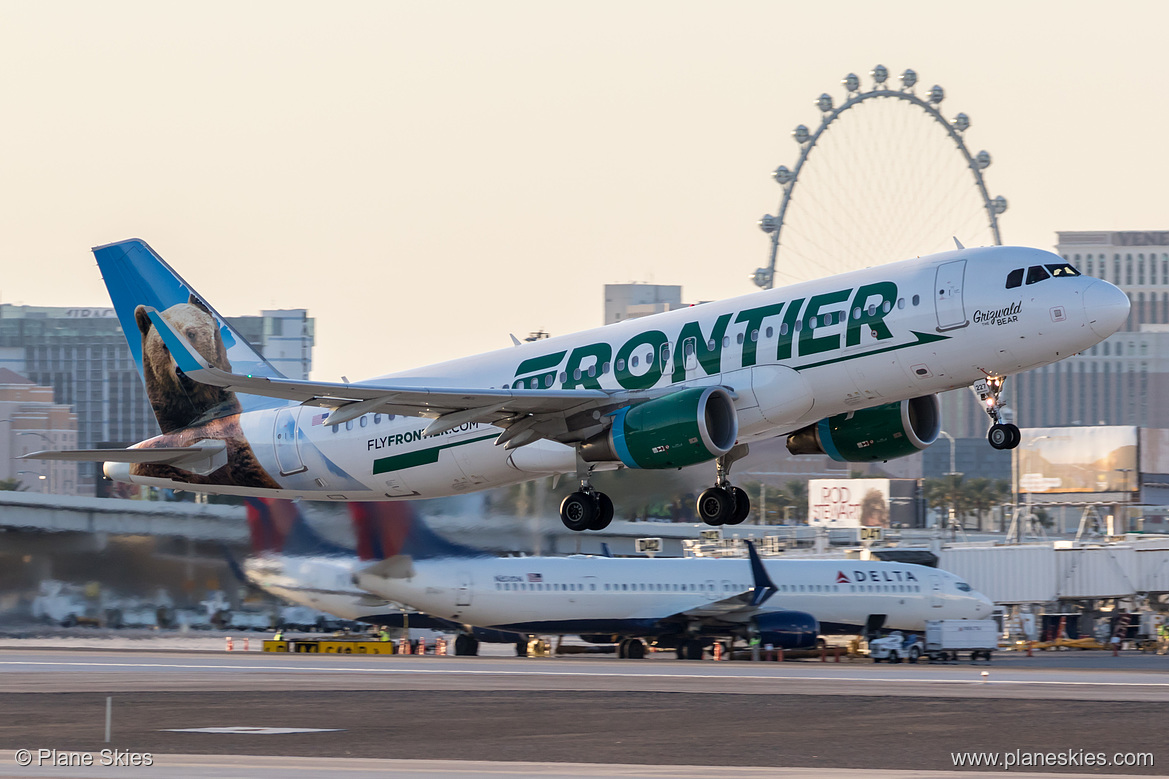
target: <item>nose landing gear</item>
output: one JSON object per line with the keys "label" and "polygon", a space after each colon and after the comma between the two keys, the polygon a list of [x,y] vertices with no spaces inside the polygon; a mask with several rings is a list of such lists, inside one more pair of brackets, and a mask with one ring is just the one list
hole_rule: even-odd
{"label": "nose landing gear", "polygon": [[1004,377],[989,377],[974,384],[973,389],[985,406],[986,412],[991,419],[993,423],[988,432],[987,438],[992,448],[999,450],[1007,450],[1016,448],[1019,444],[1021,439],[1021,434],[1017,425],[1001,422],[1001,408],[999,400],[1005,381]]}
{"label": "nose landing gear", "polygon": [[749,452],[746,444],[738,444],[725,455],[716,459],[716,485],[703,491],[699,496],[697,502],[697,513],[704,523],[714,526],[723,525],[736,525],[742,523],[750,513],[750,501],[745,491],[730,484],[729,479],[731,465]]}

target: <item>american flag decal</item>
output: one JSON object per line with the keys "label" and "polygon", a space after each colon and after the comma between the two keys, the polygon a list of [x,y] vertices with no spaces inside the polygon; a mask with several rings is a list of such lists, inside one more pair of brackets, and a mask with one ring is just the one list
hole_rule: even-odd
{"label": "american flag decal", "polygon": [[528,582],[543,582],[542,574],[536,573],[528,573],[527,578]]}
{"label": "american flag decal", "polygon": [[323,413],[312,416],[312,426],[318,426],[323,424],[328,415],[327,413]]}

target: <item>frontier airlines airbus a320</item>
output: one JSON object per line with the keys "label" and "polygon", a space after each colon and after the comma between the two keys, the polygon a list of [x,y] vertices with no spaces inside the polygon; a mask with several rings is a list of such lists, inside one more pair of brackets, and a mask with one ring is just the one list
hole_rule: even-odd
{"label": "frontier airlines airbus a320", "polygon": [[1108,338],[1127,319],[1130,303],[1123,291],[1105,281],[1083,276],[1063,259],[1045,251],[1010,246],[964,249],[861,270],[351,383],[303,381],[282,377],[142,240],[127,240],[93,250],[163,434],[124,450],[44,452],[28,456],[103,462],[107,477],[136,484],[226,494],[340,501],[373,501],[445,496],[557,474],[576,474],[580,486],[561,504],[561,519],[571,530],[603,529],[613,517],[613,502],[589,483],[594,469],[665,469],[712,462],[712,486],[698,497],[698,514],[709,524],[736,524],[748,516],[749,498],[730,482],[731,466],[753,442],[784,435],[793,454],[823,453],[843,462],[874,461],[909,455],[932,444],[941,429],[937,393],[975,385],[993,422],[987,438],[1000,450],[1018,445],[1018,428],[999,419],[999,397],[1005,376],[1061,360]]}

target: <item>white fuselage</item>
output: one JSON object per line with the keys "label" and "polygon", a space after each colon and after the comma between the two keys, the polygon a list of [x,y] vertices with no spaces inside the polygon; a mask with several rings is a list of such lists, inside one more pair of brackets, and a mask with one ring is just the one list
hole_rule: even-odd
{"label": "white fuselage", "polygon": [[[1092,277],[1070,276],[1006,288],[1007,274],[1018,268],[1063,262],[1058,256],[1031,248],[993,247],[958,251],[881,266],[674,311],[372,379],[369,383],[454,388],[581,388],[651,392],[721,384],[734,391],[739,443],[787,434],[832,415],[967,386],[988,376],[1004,376],[1055,362],[1098,343],[1119,327],[1128,311],[1127,298],[1115,287]],[[240,414],[240,424],[247,441],[281,488],[217,487],[216,492],[329,500],[378,500],[446,496],[578,470],[575,446],[544,439],[509,451],[494,442],[502,429],[474,421],[437,436],[422,436],[429,419],[370,413],[342,424],[325,426],[322,408],[294,405]],[[109,464],[110,478],[183,489],[184,483],[157,478],[129,476],[129,466]]]}
{"label": "white fuselage", "polygon": [[359,621],[370,617],[401,612],[399,606],[358,588],[353,582],[354,573],[362,566],[357,557],[320,557],[265,554],[244,560],[243,570],[247,579],[260,588],[291,603],[316,609],[346,620]]}
{"label": "white fuselage", "polygon": [[[749,560],[720,558],[639,559],[578,556],[574,557],[492,558],[415,560],[410,578],[389,578],[359,571],[355,580],[361,588],[436,616],[479,627],[495,627],[535,633],[619,632],[622,625],[650,625],[752,589],[753,579]],[[927,619],[981,619],[990,615],[992,603],[949,572],[910,564],[846,560],[764,560],[764,567],[778,590],[762,607],[762,611],[790,610],[806,612],[818,619],[824,631],[863,627],[871,615],[885,615],[884,628],[923,630]]]}

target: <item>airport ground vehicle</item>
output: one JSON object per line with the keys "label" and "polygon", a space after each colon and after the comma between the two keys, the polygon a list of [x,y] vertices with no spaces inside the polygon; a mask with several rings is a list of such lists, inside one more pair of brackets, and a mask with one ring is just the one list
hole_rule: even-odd
{"label": "airport ground vehicle", "polygon": [[999,631],[997,623],[993,620],[931,620],[926,623],[925,653],[932,660],[958,660],[960,652],[968,652],[971,660],[983,659],[990,662],[993,651],[997,648]]}
{"label": "airport ground vehicle", "polygon": [[897,663],[907,660],[912,663],[916,663],[920,657],[925,654],[925,647],[919,635],[914,633],[904,634],[900,631],[895,631],[880,638],[874,639],[869,642],[869,657],[875,662],[882,662]]}
{"label": "airport ground vehicle", "polygon": [[990,662],[993,651],[997,648],[999,629],[995,620],[948,619],[927,621],[925,635],[895,631],[885,636],[869,642],[869,656],[875,662],[887,661],[894,664],[905,660],[913,663],[924,656],[932,661],[958,660],[960,652],[968,652],[971,660],[983,659]]}

